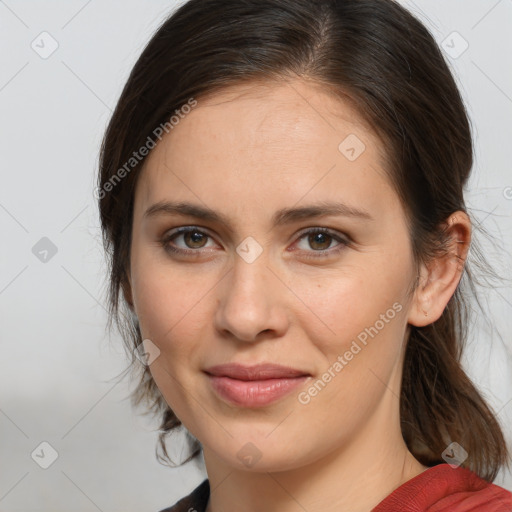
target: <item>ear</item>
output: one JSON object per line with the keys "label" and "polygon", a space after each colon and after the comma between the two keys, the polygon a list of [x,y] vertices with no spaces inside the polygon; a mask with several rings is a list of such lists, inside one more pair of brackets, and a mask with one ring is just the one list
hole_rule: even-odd
{"label": "ear", "polygon": [[471,221],[465,212],[458,211],[453,213],[441,227],[445,229],[448,238],[446,254],[442,255],[427,263],[421,265],[419,279],[409,313],[408,323],[418,327],[422,327],[432,323],[440,318],[450,299],[453,295],[461,278],[469,249],[471,237]]}

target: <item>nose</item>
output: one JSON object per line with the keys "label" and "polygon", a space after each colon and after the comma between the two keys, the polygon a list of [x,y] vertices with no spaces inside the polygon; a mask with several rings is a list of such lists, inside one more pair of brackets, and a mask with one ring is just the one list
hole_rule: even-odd
{"label": "nose", "polygon": [[251,263],[247,263],[244,259],[236,255],[231,272],[222,281],[217,288],[217,308],[215,314],[216,329],[224,336],[229,336],[243,342],[255,342],[267,337],[282,337],[288,328],[291,309],[286,303],[289,298],[286,294],[287,288],[275,274],[276,271],[269,268],[268,260],[262,255]]}

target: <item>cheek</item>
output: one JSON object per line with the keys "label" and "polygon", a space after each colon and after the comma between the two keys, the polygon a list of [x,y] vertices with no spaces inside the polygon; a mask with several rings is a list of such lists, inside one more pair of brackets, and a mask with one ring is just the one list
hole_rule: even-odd
{"label": "cheek", "polygon": [[167,403],[179,419],[188,425],[192,425],[191,430],[194,435],[192,413],[197,407],[193,397],[197,394],[192,388],[197,384],[191,385],[196,379],[196,360],[201,351],[201,340],[205,339],[201,322],[205,325],[208,313],[204,309],[207,302],[205,295],[212,286],[199,285],[205,280],[194,279],[181,272],[155,265],[134,266],[132,270],[134,277],[134,298],[142,336],[152,341],[160,350],[159,355],[149,367],[152,377]]}
{"label": "cheek", "polygon": [[[374,408],[385,388],[382,383],[388,382],[399,361],[406,324],[406,306],[405,301],[406,277],[403,271],[376,264],[361,268],[351,268],[350,272],[327,279],[311,287],[307,303],[312,305],[312,309],[315,314],[314,321],[320,326],[313,330],[304,323],[302,327],[308,329],[310,342],[316,346],[319,363],[315,380],[301,397],[301,404],[312,402],[314,410],[327,410],[337,418],[339,414],[331,411],[330,404],[338,403],[341,407],[338,420],[350,429],[351,422],[357,422]],[[315,318],[320,318],[330,328],[321,325]],[[349,422],[346,418],[347,414],[353,418]],[[356,391],[347,394],[348,390]]]}
{"label": "cheek", "polygon": [[[302,326],[309,334],[308,338],[316,347],[319,363],[317,367],[318,374],[298,398],[299,404],[318,415],[320,424],[332,422],[337,426],[343,425],[343,429],[338,432],[333,429],[332,436],[346,434],[367,418],[388,388],[382,383],[388,383],[399,362],[406,325],[406,306],[403,293],[405,282],[400,279],[389,280],[389,275],[366,269],[366,272],[356,272],[323,282],[312,288],[308,300],[316,317],[321,318],[329,328],[321,327],[313,329],[306,326],[306,319]],[[331,407],[337,403],[336,411]]]}
{"label": "cheek", "polygon": [[[309,329],[306,317],[303,318],[303,328],[309,332],[311,341],[321,344],[320,349],[328,352],[332,357],[332,352],[342,350],[361,334],[360,338],[364,340],[365,333],[376,324],[382,338],[401,333],[405,326],[402,311],[406,311],[405,292],[407,283],[404,268],[394,269],[375,261],[367,265],[345,267],[343,272],[335,272],[319,277],[302,276],[293,280],[293,289],[297,296],[302,298],[308,309]],[[312,329],[318,333],[318,337],[314,337]]]}
{"label": "cheek", "polygon": [[201,297],[206,292],[194,284],[196,281],[188,279],[186,273],[177,270],[164,261],[161,255],[155,256],[155,252],[136,247],[132,254],[131,276],[132,286],[132,294],[142,336],[154,342],[159,348],[161,352],[167,353],[172,352],[173,360],[191,343],[184,343],[195,339],[193,330],[196,326],[191,324],[188,339],[176,342],[176,333],[182,325],[189,321],[190,313],[194,308],[201,307]]}
{"label": "cheek", "polygon": [[136,230],[133,238],[131,250],[131,279],[133,300],[143,335],[149,338],[163,339],[167,333],[172,333],[174,327],[197,304],[208,289],[207,283],[200,287],[200,279],[185,268],[172,263],[164,249],[160,246],[156,246],[145,239],[144,235]]}

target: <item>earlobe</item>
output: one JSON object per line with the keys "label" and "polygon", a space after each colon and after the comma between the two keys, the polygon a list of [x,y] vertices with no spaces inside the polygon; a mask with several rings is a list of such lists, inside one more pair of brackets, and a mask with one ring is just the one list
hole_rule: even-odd
{"label": "earlobe", "polygon": [[409,316],[409,323],[418,327],[422,327],[432,323],[439,319],[456,290],[462,276],[470,244],[471,234],[471,221],[465,212],[457,211],[450,216],[442,227],[446,238],[446,252],[426,264],[421,265],[417,288],[414,293],[414,298]]}

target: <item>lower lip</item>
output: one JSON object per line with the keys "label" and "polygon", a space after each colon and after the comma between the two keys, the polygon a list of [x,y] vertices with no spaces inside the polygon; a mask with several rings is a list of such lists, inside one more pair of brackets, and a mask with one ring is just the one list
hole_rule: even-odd
{"label": "lower lip", "polygon": [[246,407],[262,407],[274,402],[293,391],[307,380],[309,376],[304,376],[292,378],[282,378],[248,381],[244,381],[223,376],[218,376],[208,375],[209,380],[214,390],[223,398],[236,405]]}

